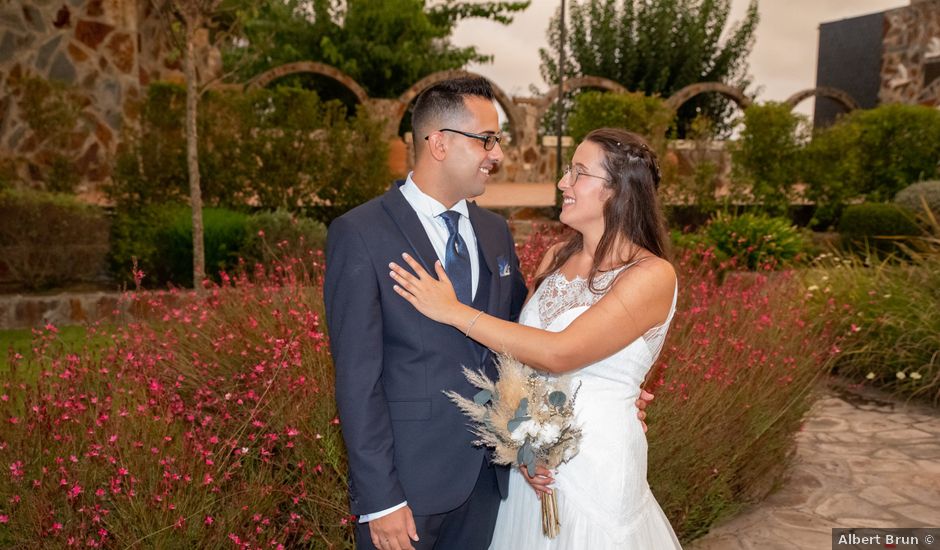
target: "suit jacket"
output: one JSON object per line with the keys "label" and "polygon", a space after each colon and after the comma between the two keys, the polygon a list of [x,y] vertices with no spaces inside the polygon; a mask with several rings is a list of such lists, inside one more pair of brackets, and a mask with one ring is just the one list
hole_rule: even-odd
{"label": "suit jacket", "polygon": [[[469,397],[478,391],[463,376],[461,367],[484,368],[491,377],[496,375],[492,354],[454,328],[426,318],[394,291],[387,264],[393,261],[402,264],[401,253],[408,252],[431,273],[438,258],[417,215],[395,185],[387,193],[352,210],[332,222],[328,231],[326,276],[324,290],[327,319],[336,376],[336,398],[348,456],[351,512],[358,515],[381,511],[406,500],[415,515],[432,515],[456,509],[469,497],[488,451],[473,445],[466,418],[442,392],[451,389]],[[489,314],[505,319],[516,320],[527,292],[506,220],[469,202],[467,206],[482,260],[476,301]],[[508,483],[508,469],[498,467],[497,476],[504,497]],[[488,296],[479,295],[488,288]]]}

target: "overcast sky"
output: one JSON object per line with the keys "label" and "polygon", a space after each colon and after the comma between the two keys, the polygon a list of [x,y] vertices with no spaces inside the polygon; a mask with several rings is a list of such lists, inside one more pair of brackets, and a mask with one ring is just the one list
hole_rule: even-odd
{"label": "overcast sky", "polygon": [[[760,21],[756,31],[756,40],[749,59],[749,67],[755,86],[759,88],[758,100],[783,100],[794,92],[815,86],[818,28],[821,23],[868,14],[907,5],[909,0],[759,0]],[[560,4],[560,0],[532,0],[532,5],[509,26],[481,20],[469,20],[461,22],[454,33],[453,42],[458,45],[476,45],[481,52],[495,55],[493,64],[473,65],[467,68],[488,77],[510,95],[528,96],[530,83],[544,91],[547,87],[540,77],[538,50],[546,45],[546,32],[549,20]],[[731,0],[732,7],[730,21],[735,22],[743,18],[748,4],[748,0]],[[800,104],[798,111],[808,114],[812,112],[812,99]]]}

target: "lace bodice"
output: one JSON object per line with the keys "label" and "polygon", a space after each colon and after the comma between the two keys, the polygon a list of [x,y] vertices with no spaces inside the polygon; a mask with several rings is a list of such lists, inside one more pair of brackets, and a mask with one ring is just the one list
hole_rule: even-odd
{"label": "lace bodice", "polygon": [[[578,276],[569,281],[559,270],[550,274],[542,282],[522,312],[520,322],[527,325],[549,330],[560,331],[585,310],[605,296],[613,281],[621,272],[633,266],[636,262],[599,274],[595,279],[594,287],[602,290],[598,293],[592,292],[588,279]],[[661,325],[652,328],[643,335],[642,339],[650,353],[649,360],[651,364],[660,353],[675,310],[676,294],[674,294],[673,303],[666,321]]]}
{"label": "lace bodice", "polygon": [[[547,276],[538,290],[540,294],[537,301],[539,318],[543,327],[547,327],[561,314],[575,307],[589,307],[603,297],[605,293],[593,293],[590,288],[589,280],[579,276],[575,276],[574,280],[568,281],[559,270]],[[599,274],[595,280],[595,288],[606,289],[618,273],[623,270],[625,266]]]}

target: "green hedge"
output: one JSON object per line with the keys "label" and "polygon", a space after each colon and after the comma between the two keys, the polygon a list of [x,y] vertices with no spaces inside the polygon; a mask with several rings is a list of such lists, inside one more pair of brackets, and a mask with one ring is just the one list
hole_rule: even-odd
{"label": "green hedge", "polygon": [[[191,209],[180,205],[159,205],[135,211],[121,213],[116,216],[112,230],[111,267],[113,275],[120,281],[127,283],[133,282],[132,268],[136,259],[137,268],[145,273],[144,285],[152,287],[170,284],[181,286],[192,286],[192,230]],[[205,208],[203,212],[205,255],[207,276],[216,278],[220,271],[230,271],[237,268],[239,256],[248,238],[248,215],[220,208]]]}
{"label": "green hedge", "polygon": [[[217,279],[221,271],[231,272],[239,269],[242,260],[250,265],[257,263],[267,264],[292,258],[302,258],[325,246],[326,230],[322,223],[281,210],[273,212],[260,212],[252,215],[220,208],[208,208],[203,210],[204,240],[207,276]],[[133,283],[133,266],[136,259],[138,269],[145,273],[144,284],[148,287],[171,285],[192,286],[192,232],[191,209],[182,205],[157,205],[135,211],[118,213],[112,230],[111,269],[116,279],[127,284]]]}
{"label": "green hedge", "polygon": [[898,252],[895,242],[900,238],[920,235],[922,231],[916,223],[913,214],[902,207],[892,203],[864,203],[847,207],[841,217],[838,228],[844,246],[849,250],[863,252],[874,250],[884,253],[893,253]]}
{"label": "green hedge", "polygon": [[0,192],[0,262],[10,280],[30,289],[44,289],[69,283],[96,279],[104,273],[108,246],[109,223],[103,209],[79,202],[73,196],[32,191],[7,190]]}

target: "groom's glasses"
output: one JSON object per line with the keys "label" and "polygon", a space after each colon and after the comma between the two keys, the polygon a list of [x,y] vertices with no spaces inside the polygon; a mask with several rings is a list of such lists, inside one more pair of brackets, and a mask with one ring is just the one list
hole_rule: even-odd
{"label": "groom's glasses", "polygon": [[[497,143],[500,143],[501,137],[494,134],[479,134],[461,131],[460,130],[444,128],[437,131],[441,132],[451,132],[482,141],[485,152],[493,149]],[[425,136],[424,140],[428,140],[430,136]]]}

